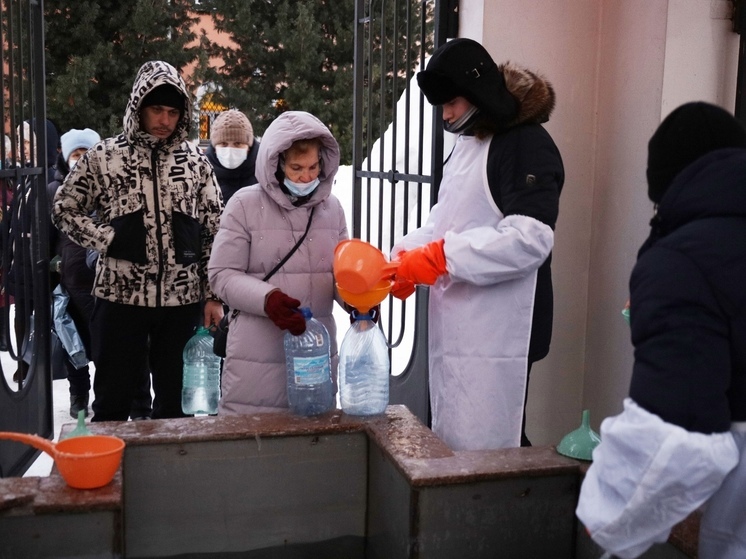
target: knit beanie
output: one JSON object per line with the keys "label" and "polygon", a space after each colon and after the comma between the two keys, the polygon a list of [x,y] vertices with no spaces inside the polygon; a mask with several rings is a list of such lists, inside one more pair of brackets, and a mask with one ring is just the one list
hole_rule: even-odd
{"label": "knit beanie", "polygon": [[253,128],[248,118],[240,111],[233,109],[222,112],[218,115],[212,123],[210,139],[213,147],[222,142],[235,142],[246,143],[250,148],[253,143]]}
{"label": "knit beanie", "polygon": [[72,129],[61,136],[61,148],[63,157],[66,162],[69,158],[71,153],[76,150],[82,148],[89,149],[101,140],[99,134],[90,128],[82,129]]}
{"label": "knit beanie", "polygon": [[154,89],[141,100],[140,109],[150,106],[157,105],[179,109],[183,113],[185,106],[185,95],[176,87],[170,84],[162,84]]}
{"label": "knit beanie", "polygon": [[728,112],[720,107],[703,102],[693,102],[682,105],[669,114],[661,123],[649,141],[647,170],[648,196],[655,204],[659,203],[676,176],[685,168],[701,157],[718,149],[735,147],[746,148],[746,129]]}

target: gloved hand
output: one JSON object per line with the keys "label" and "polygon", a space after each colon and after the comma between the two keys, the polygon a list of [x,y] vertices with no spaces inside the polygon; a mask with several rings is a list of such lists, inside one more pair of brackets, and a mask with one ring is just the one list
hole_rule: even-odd
{"label": "gloved hand", "polygon": [[426,244],[417,248],[399,253],[397,258],[400,262],[399,266],[396,272],[396,277],[397,281],[408,281],[414,284],[422,284],[431,285],[435,283],[439,276],[446,273],[446,261],[443,247],[444,245],[444,239],[440,239]]}
{"label": "gloved hand", "polygon": [[397,276],[391,290],[391,294],[395,297],[401,300],[405,300],[406,299],[415,292],[415,287],[414,283],[406,279]]}
{"label": "gloved hand", "polygon": [[297,336],[305,332],[306,328],[305,318],[299,310],[300,301],[289,296],[279,290],[275,290],[270,293],[267,298],[265,304],[265,311],[269,317],[277,327],[283,330],[287,330],[292,334]]}

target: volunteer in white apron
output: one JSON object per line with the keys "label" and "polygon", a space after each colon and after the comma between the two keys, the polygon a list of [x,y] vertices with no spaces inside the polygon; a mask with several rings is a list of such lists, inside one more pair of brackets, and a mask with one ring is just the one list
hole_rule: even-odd
{"label": "volunteer in white apron", "polygon": [[392,258],[400,260],[393,294],[402,299],[412,294],[415,284],[431,285],[429,303],[429,363],[432,427],[436,434],[455,451],[530,446],[522,431],[529,365],[548,354],[552,320],[551,254],[564,172],[561,157],[551,137],[540,124],[548,119],[556,100],[549,82],[529,71],[508,63],[498,67],[482,45],[469,39],[456,39],[437,49],[423,72],[418,73],[418,84],[432,105],[443,105],[444,128],[459,136],[444,168],[437,204],[432,209],[426,224],[398,241],[392,250]]}

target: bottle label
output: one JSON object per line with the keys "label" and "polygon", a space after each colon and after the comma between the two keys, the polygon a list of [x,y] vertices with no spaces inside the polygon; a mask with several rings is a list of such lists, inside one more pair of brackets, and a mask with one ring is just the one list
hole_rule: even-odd
{"label": "bottle label", "polygon": [[295,357],[293,360],[295,385],[315,385],[324,382],[329,379],[330,375],[329,358],[325,355],[314,357]]}

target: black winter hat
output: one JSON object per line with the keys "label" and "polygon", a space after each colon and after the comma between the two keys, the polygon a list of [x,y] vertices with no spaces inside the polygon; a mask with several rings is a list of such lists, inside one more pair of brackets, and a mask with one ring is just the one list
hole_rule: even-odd
{"label": "black winter hat", "polygon": [[418,85],[432,105],[441,105],[461,95],[479,109],[501,122],[507,122],[516,116],[518,108],[517,100],[508,92],[503,75],[485,48],[476,41],[466,38],[459,38],[450,41],[436,50],[427,65],[426,70],[417,73]]}
{"label": "black winter hat", "polygon": [[140,104],[141,109],[149,106],[158,105],[179,109],[183,113],[185,105],[185,96],[178,88],[170,84],[162,84],[154,89],[143,98]]}
{"label": "black winter hat", "polygon": [[651,201],[658,204],[675,178],[682,170],[701,157],[717,149],[737,147],[746,148],[746,129],[727,111],[717,106],[703,102],[691,102],[678,107],[663,120],[649,141],[647,171],[648,195]]}

